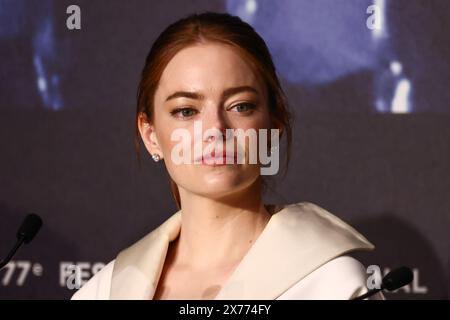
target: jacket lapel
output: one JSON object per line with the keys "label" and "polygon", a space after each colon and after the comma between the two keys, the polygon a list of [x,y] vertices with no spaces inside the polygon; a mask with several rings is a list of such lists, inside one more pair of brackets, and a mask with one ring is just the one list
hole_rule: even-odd
{"label": "jacket lapel", "polygon": [[122,300],[131,299],[151,299],[155,292],[159,278],[161,274],[170,241],[176,239],[181,228],[181,211],[178,211],[161,225],[146,236],[128,248],[119,253],[114,263],[114,267],[111,282],[110,299],[118,299]]}
{"label": "jacket lapel", "polygon": [[268,224],[215,299],[266,299],[271,300],[275,299],[292,286],[313,271],[334,258],[354,250],[371,250],[375,247],[355,230],[338,218],[325,210],[311,203],[300,203],[287,206],[271,218]]}
{"label": "jacket lapel", "polygon": [[[307,202],[302,202],[278,208],[271,218],[263,231],[224,285],[215,299],[274,299],[313,271],[334,258],[354,250],[371,250],[375,247],[353,228],[335,216],[318,206]],[[155,292],[162,270],[170,241],[178,237],[181,227],[181,211],[178,211],[156,229],[135,244],[121,252],[116,258],[112,277],[110,299],[151,299]]]}

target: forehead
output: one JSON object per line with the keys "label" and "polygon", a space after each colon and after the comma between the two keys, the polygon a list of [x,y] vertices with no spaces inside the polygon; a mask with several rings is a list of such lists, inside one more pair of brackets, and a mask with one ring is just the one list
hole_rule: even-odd
{"label": "forehead", "polygon": [[184,89],[191,90],[200,90],[205,92],[206,94],[221,91],[229,87],[244,85],[249,85],[261,89],[260,84],[255,73],[247,62],[239,53],[236,49],[224,44],[211,43],[188,47],[178,52],[167,65],[161,77],[158,90],[160,94],[167,94],[174,90]]}

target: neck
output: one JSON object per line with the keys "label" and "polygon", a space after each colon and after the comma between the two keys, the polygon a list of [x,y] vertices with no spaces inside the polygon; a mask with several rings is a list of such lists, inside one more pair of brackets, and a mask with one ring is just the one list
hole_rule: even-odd
{"label": "neck", "polygon": [[189,193],[180,187],[180,195],[182,202],[182,225],[179,237],[175,244],[175,258],[180,266],[198,269],[210,269],[216,267],[225,267],[238,264],[249,250],[268,222],[271,216],[262,203],[260,182],[258,180],[246,190],[241,191],[237,196],[231,196],[226,199],[213,199]]}

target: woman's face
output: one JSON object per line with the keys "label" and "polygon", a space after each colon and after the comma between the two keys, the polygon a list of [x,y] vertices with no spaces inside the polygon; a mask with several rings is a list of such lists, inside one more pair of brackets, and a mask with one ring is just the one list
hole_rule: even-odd
{"label": "woman's face", "polygon": [[[180,189],[196,194],[216,199],[241,191],[254,183],[260,175],[260,165],[248,161],[249,139],[244,144],[231,135],[225,136],[226,129],[256,129],[269,129],[271,124],[267,101],[267,93],[261,80],[255,74],[245,60],[231,47],[221,44],[208,43],[189,47],[178,52],[165,68],[154,96],[154,117],[149,125],[141,120],[139,126],[141,135],[148,151],[152,154],[157,153],[164,161],[170,175]],[[236,159],[231,159],[232,164],[218,164],[213,160],[206,160],[207,156],[218,142],[222,142],[224,147],[228,139],[233,139],[236,147],[231,151],[243,150],[246,161],[242,164],[236,163]],[[190,139],[173,138],[174,132],[188,133]],[[190,159],[190,163],[176,158],[180,154]],[[211,135],[204,133],[211,128],[219,129]],[[203,151],[198,160],[196,152],[199,148]],[[184,150],[190,149],[190,153],[178,152],[182,146]],[[223,132],[223,137],[217,132]]]}

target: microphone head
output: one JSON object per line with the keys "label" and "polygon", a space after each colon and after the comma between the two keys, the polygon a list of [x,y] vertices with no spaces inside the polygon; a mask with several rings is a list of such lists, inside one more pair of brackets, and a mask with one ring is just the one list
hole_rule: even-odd
{"label": "microphone head", "polygon": [[398,289],[412,282],[413,278],[413,273],[410,268],[404,266],[399,268],[395,269],[390,272],[384,277],[382,281],[382,285],[383,289],[387,289],[389,291],[393,291]]}
{"label": "microphone head", "polygon": [[36,214],[33,213],[26,216],[17,232],[17,239],[23,239],[24,243],[28,243],[33,239],[40,229],[42,225],[42,219]]}

